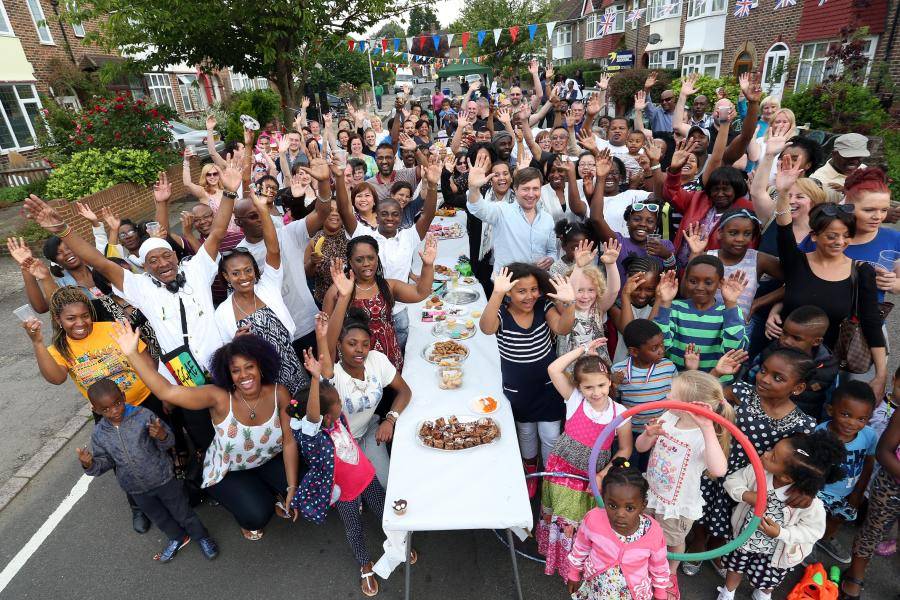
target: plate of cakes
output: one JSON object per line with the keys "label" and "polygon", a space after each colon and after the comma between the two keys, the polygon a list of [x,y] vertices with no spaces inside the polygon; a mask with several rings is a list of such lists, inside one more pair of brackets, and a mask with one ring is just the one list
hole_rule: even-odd
{"label": "plate of cakes", "polygon": [[429,420],[423,421],[419,424],[416,430],[417,439],[420,445],[430,448],[446,451],[459,451],[471,449],[490,444],[500,437],[500,429],[495,420],[489,417],[459,417],[452,415],[447,417],[439,417],[433,421]]}

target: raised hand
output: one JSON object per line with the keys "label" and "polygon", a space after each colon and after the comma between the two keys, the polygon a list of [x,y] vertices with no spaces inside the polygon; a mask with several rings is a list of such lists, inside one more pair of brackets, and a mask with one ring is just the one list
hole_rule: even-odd
{"label": "raised hand", "polygon": [[50,271],[46,264],[42,261],[32,257],[24,261],[21,266],[24,269],[28,271],[31,276],[40,281],[46,280],[50,279],[51,275]]}
{"label": "raised hand", "polygon": [[213,131],[217,125],[217,121],[214,115],[208,115],[205,122],[206,126],[206,130],[209,132]]}
{"label": "raised hand", "polygon": [[250,199],[262,218],[269,214],[268,197],[264,195],[260,195],[255,192],[251,186],[249,193]]}
{"label": "raised hand", "polygon": [[536,75],[539,73],[539,64],[537,60],[531,60],[529,64],[528,69],[529,73]]}
{"label": "raised hand", "polygon": [[220,169],[221,174],[220,177],[226,191],[236,192],[241,184],[243,167],[240,160],[234,157],[226,160],[226,169]]}
{"label": "raised hand", "polygon": [[437,255],[438,246],[436,238],[432,235],[428,234],[425,238],[425,244],[423,249],[419,251],[420,258],[422,259],[424,265],[433,265]]}
{"label": "raised hand", "polygon": [[733,272],[722,282],[721,291],[724,302],[727,306],[732,305],[736,305],[740,296],[748,285],[748,276],[744,271],[739,269]]}
{"label": "raised hand", "polygon": [[728,351],[720,357],[714,369],[718,373],[722,375],[732,375],[738,372],[742,363],[746,361],[749,355],[745,350],[739,349],[733,349]]}
{"label": "raised hand", "polygon": [[119,229],[121,225],[121,219],[115,214],[112,211],[107,205],[101,208],[100,214],[110,231],[110,235],[114,237],[118,234]]}
{"label": "raised hand", "polygon": [[303,109],[307,109],[310,105],[310,98],[304,96],[302,97],[301,98],[301,108]]}
{"label": "raised hand", "polygon": [[766,141],[766,155],[775,157],[780,154],[787,144],[792,129],[790,125],[771,125],[770,137]]}
{"label": "raised hand", "polygon": [[678,281],[675,275],[675,271],[665,271],[660,277],[660,281],[657,287],[656,294],[657,300],[667,306],[675,299],[678,293]]}
{"label": "raised hand", "polygon": [[23,322],[22,326],[26,333],[33,343],[43,345],[42,321],[34,317],[31,317]]}
{"label": "raised hand", "polygon": [[584,267],[594,262],[596,259],[598,252],[593,241],[584,239],[578,244],[573,254],[576,266],[580,267]]}
{"label": "raised hand", "polygon": [[555,73],[554,67],[551,65],[547,65],[547,67],[545,71],[545,80],[548,81],[552,81],[553,77]]}
{"label": "raised hand", "polygon": [[84,469],[87,469],[91,467],[93,463],[93,456],[91,452],[85,447],[76,447],[76,454],[80,462]]}
{"label": "raised hand", "polygon": [[494,173],[487,174],[487,171],[490,167],[490,159],[485,153],[481,153],[477,156],[474,165],[469,158],[470,167],[468,181],[470,189],[476,189],[480,188],[491,181],[495,175]]}
{"label": "raised hand", "polygon": [[504,266],[494,278],[494,292],[504,294],[508,293],[514,287],[518,280],[512,280],[510,271]]}
{"label": "raised hand", "polygon": [[428,158],[428,165],[424,167],[424,178],[430,183],[435,186],[439,185],[442,168],[439,154],[430,154]]}
{"label": "raised hand", "polygon": [[7,247],[14,260],[21,266],[28,260],[33,258],[32,252],[25,242],[23,238],[16,238],[12,237],[7,239]]}
{"label": "raised hand", "polygon": [[[592,94],[588,100],[586,108],[586,113],[591,119],[597,115],[602,109],[601,98],[601,94],[597,93],[598,94]],[[600,83],[598,81],[598,86]]]}
{"label": "raised hand", "polygon": [[584,345],[585,354],[598,355],[598,349],[607,345],[607,341],[608,341],[606,337],[601,337],[592,340]]}
{"label": "raised hand", "polygon": [[124,354],[128,355],[133,354],[137,354],[140,336],[140,332],[132,327],[130,323],[121,321],[116,321],[113,326],[114,332],[110,335],[120,348]]}
{"label": "raised hand", "polygon": [[92,224],[92,226],[96,227],[100,224],[99,220],[97,216],[94,212],[87,204],[75,201],[75,206],[76,212]]}
{"label": "raised hand", "polygon": [[601,90],[607,90],[612,76],[607,73],[602,73],[599,80],[595,82],[596,86]]}
{"label": "raised hand", "polygon": [[700,354],[694,343],[689,343],[684,352],[684,364],[685,370],[698,370],[700,362]]}
{"label": "raised hand", "polygon": [[631,296],[639,286],[645,282],[647,276],[645,272],[639,272],[632,275],[627,278],[623,287],[621,293],[623,299],[630,299]]}
{"label": "raised hand", "polygon": [[192,231],[194,222],[194,215],[189,211],[182,211],[179,216],[182,227],[182,229],[185,234],[188,234]]}
{"label": "raised hand", "polygon": [[318,181],[324,181],[328,179],[331,171],[329,165],[323,157],[317,152],[314,159],[311,155],[309,158],[309,166],[300,166],[298,168],[308,173],[312,177]]}
{"label": "raised hand", "polygon": [[699,222],[693,222],[685,230],[684,237],[688,244],[692,254],[701,254],[705,253],[709,242],[708,238],[704,232]]}
{"label": "raised hand", "polygon": [[333,122],[333,117],[332,113],[328,112],[322,116],[323,120],[323,128],[327,130],[331,129]]}
{"label": "raised hand", "polygon": [[157,203],[164,203],[168,202],[172,194],[171,185],[168,180],[166,171],[161,171],[158,176],[157,180],[153,186],[154,201]]}
{"label": "raised hand", "polygon": [[447,154],[444,160],[443,166],[446,171],[452,174],[454,172],[456,165],[456,157],[452,154]]}
{"label": "raised hand", "polygon": [[648,238],[646,244],[646,249],[649,254],[663,259],[664,261],[674,254],[659,238]]}
{"label": "raised hand", "polygon": [[635,110],[642,111],[646,109],[646,93],[642,90],[640,90],[634,94],[634,106]]}
{"label": "raised hand", "polygon": [[595,155],[596,165],[596,177],[599,185],[602,185],[613,166],[611,154],[608,148],[606,148]]}
{"label": "raised hand", "polygon": [[351,269],[348,276],[344,271],[344,262],[340,259],[333,259],[330,270],[332,279],[339,295],[343,297],[351,296],[355,283],[355,275]]}
{"label": "raised hand", "polygon": [[[308,348],[303,350],[303,363],[306,370],[310,373],[311,377],[317,380],[321,377],[322,368],[320,360],[316,358],[311,348]],[[327,330],[327,320],[326,322],[326,332]]]}
{"label": "raised hand", "polygon": [[650,89],[655,85],[657,81],[658,75],[656,71],[652,71],[647,77],[644,83],[644,89]]}
{"label": "raised hand", "polygon": [[317,337],[321,337],[323,338],[327,337],[328,328],[329,324],[328,320],[329,318],[328,314],[321,310],[315,317],[315,332]]}
{"label": "raised hand", "polygon": [[795,162],[793,157],[786,155],[782,157],[775,180],[776,188],[781,195],[787,196],[791,188],[798,179],[804,176],[805,170],[794,167]]}
{"label": "raised hand", "polygon": [[568,109],[565,114],[565,119],[568,131],[570,131],[574,128],[578,121],[575,115],[571,109]]}
{"label": "raised hand", "polygon": [[596,156],[599,152],[596,141],[596,138],[592,130],[588,127],[582,127],[576,135],[576,141],[578,145],[589,151]]}
{"label": "raised hand", "polygon": [[195,157],[196,155],[195,151],[193,150],[193,146],[186,146],[183,152],[183,157],[185,161],[189,161],[190,157]]}
{"label": "raised hand", "polygon": [[148,433],[150,437],[161,441],[166,439],[168,434],[159,417],[155,417],[155,418],[151,420],[148,426]]}
{"label": "raised hand", "polygon": [[555,293],[549,293],[546,295],[555,301],[565,303],[571,303],[575,301],[575,292],[572,286],[569,278],[557,274],[556,276],[552,277],[550,283],[555,288]]}
{"label": "raised hand", "polygon": [[417,146],[415,140],[410,136],[405,133],[401,132],[399,135],[399,140],[401,148],[408,150],[416,150]]}
{"label": "raised hand", "polygon": [[24,201],[24,210],[25,214],[43,228],[52,233],[60,233],[65,229],[66,225],[58,212],[36,195],[32,194]]}
{"label": "raised hand", "polygon": [[601,245],[603,253],[600,257],[601,262],[606,265],[610,265],[615,264],[622,248],[621,244],[617,238],[610,238],[609,240]]}
{"label": "raised hand", "polygon": [[496,115],[498,119],[502,123],[511,127],[512,119],[511,108],[507,107],[500,107],[497,111]]}
{"label": "raised hand", "polygon": [[662,154],[662,150],[651,141],[653,140],[647,140],[644,145],[644,155],[650,160],[651,164],[659,164]]}
{"label": "raised hand", "polygon": [[696,83],[699,78],[699,73],[691,73],[682,78],[681,93],[686,96],[691,96],[697,92]]}
{"label": "raised hand", "polygon": [[693,139],[685,139],[677,144],[670,163],[669,171],[674,172],[679,171],[686,163],[692,153],[693,153],[697,146],[697,142]]}

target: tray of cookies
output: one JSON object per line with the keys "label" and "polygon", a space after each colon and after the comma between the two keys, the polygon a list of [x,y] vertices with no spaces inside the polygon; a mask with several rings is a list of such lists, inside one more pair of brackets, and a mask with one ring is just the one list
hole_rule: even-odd
{"label": "tray of cookies", "polygon": [[446,417],[440,417],[433,421],[427,420],[419,423],[416,432],[418,442],[423,446],[445,451],[460,451],[490,444],[500,437],[500,428],[494,419],[487,417],[476,418],[472,417],[459,417],[453,415]]}

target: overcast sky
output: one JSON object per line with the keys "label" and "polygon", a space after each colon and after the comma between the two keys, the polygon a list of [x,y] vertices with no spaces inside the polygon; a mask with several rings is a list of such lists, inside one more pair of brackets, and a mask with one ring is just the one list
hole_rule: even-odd
{"label": "overcast sky", "polygon": [[[446,27],[458,17],[464,0],[436,0],[434,7],[442,27]],[[382,21],[375,25],[367,34],[370,35],[377,31],[386,21]]]}

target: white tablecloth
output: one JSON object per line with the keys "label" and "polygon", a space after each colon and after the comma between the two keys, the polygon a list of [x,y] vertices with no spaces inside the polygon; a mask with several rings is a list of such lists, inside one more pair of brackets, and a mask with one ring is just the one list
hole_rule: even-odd
{"label": "white tablecloth", "polygon": [[[412,390],[412,400],[398,421],[394,435],[383,527],[386,534],[385,553],[377,562],[374,571],[384,579],[406,559],[406,532],[436,530],[494,529],[511,529],[523,540],[532,526],[532,517],[511,409],[502,391],[499,355],[495,338],[477,331],[475,336],[463,342],[471,352],[464,364],[463,386],[454,390],[441,390],[437,384],[436,367],[421,357],[422,348],[436,339],[431,332],[433,324],[421,322],[422,304],[409,307],[410,327],[403,375]],[[469,406],[471,400],[487,394],[498,401],[499,409],[491,415],[501,428],[501,437],[491,444],[461,451],[445,451],[422,446],[417,439],[416,430],[419,422],[445,416],[476,416]],[[468,254],[468,239],[464,238],[439,242],[437,263],[453,267],[460,255]],[[471,310],[482,310],[486,303],[481,285],[471,287],[480,293],[479,301],[463,306]],[[397,516],[391,508],[397,499],[407,500],[408,507],[404,516]],[[465,214],[452,218],[439,218],[434,222],[446,225],[456,220],[465,227]]]}

